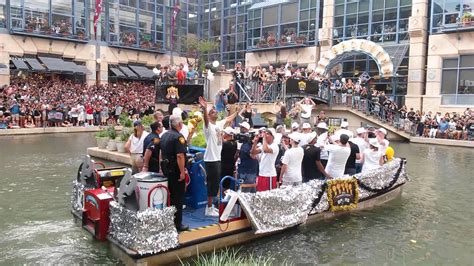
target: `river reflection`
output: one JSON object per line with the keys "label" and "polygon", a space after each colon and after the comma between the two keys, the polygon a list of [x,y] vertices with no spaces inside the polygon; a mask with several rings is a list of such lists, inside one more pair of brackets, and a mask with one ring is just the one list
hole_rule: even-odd
{"label": "river reflection", "polygon": [[[408,173],[411,180],[404,188],[403,197],[381,207],[298,228],[272,237],[253,242],[239,249],[243,252],[250,252],[264,256],[274,256],[277,262],[285,260],[296,263],[367,264],[375,265],[386,264],[441,264],[472,265],[474,228],[472,220],[474,212],[472,194],[474,190],[473,179],[474,150],[470,149],[399,143],[393,143],[396,155],[408,158]],[[107,244],[97,242],[73,223],[69,210],[71,183],[87,147],[96,144],[91,134],[60,134],[56,135],[0,137],[0,175],[2,183],[0,193],[0,265],[34,263],[69,264],[73,263],[88,264],[104,263],[114,264],[119,262],[111,253]]]}

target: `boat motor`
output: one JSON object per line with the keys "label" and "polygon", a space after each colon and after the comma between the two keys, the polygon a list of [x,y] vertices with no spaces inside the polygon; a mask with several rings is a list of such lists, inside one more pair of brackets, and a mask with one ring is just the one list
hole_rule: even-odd
{"label": "boat motor", "polygon": [[[112,167],[106,168],[104,164],[100,162],[96,162],[87,154],[85,161],[79,166],[77,177],[77,181],[87,187],[91,188],[112,187],[116,186],[121,178],[125,175],[127,167]],[[103,167],[98,170],[97,165]]]}

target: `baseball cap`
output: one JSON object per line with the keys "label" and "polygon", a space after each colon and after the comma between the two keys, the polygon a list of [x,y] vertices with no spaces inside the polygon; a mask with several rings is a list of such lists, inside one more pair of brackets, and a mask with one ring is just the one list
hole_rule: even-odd
{"label": "baseball cap", "polygon": [[376,130],[384,134],[385,135],[387,135],[387,133],[386,129],[382,128],[380,128]]}
{"label": "baseball cap", "polygon": [[296,132],[294,132],[288,135],[288,137],[292,140],[298,143],[301,141],[301,137],[300,133]]}
{"label": "baseball cap", "polygon": [[347,121],[343,121],[341,124],[341,128],[345,128],[349,126],[349,123]]}
{"label": "baseball cap", "polygon": [[134,120],[133,127],[141,126],[142,124],[140,120],[136,120],[135,122]]}
{"label": "baseball cap", "polygon": [[357,134],[362,134],[367,132],[368,131],[364,128],[363,127],[356,129],[356,131]]}
{"label": "baseball cap", "polygon": [[180,115],[184,112],[183,111],[181,108],[177,107],[175,107],[172,111],[172,115],[178,116],[182,116]]}
{"label": "baseball cap", "polygon": [[313,132],[306,134],[307,136],[307,142],[309,143],[314,140],[317,136],[317,133],[313,131]]}
{"label": "baseball cap", "polygon": [[231,127],[227,127],[224,129],[224,133],[228,135],[233,135],[234,133],[234,129]]}
{"label": "baseball cap", "polygon": [[292,129],[295,129],[299,128],[299,124],[297,122],[293,122],[291,126]]}
{"label": "baseball cap", "polygon": [[264,131],[267,133],[269,133],[273,136],[275,136],[276,130],[273,128],[269,128]]}
{"label": "baseball cap", "polygon": [[375,147],[378,148],[380,147],[380,145],[379,141],[375,138],[371,138],[370,137],[369,142],[370,145]]}
{"label": "baseball cap", "polygon": [[323,129],[327,129],[325,130],[329,129],[327,128],[327,124],[325,122],[321,122],[317,124],[317,128]]}
{"label": "baseball cap", "polygon": [[240,122],[239,126],[247,129],[248,131],[250,128],[250,126],[248,122],[245,121],[241,123]]}
{"label": "baseball cap", "polygon": [[311,127],[312,126],[308,123],[303,123],[302,128],[303,129],[310,129]]}

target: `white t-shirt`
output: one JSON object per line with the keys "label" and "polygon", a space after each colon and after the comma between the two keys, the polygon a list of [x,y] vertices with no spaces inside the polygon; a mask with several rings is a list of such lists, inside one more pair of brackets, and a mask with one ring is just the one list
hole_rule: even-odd
{"label": "white t-shirt", "polygon": [[[358,137],[354,138],[350,140],[359,147],[359,152],[362,154],[365,150],[365,149],[369,147],[368,143],[365,140],[365,139]],[[361,160],[356,160],[356,163],[361,163]]]}
{"label": "white t-shirt", "polygon": [[221,161],[222,140],[222,136],[223,128],[225,124],[225,120],[221,120],[216,122],[216,124],[208,123],[208,127],[204,127],[204,133],[206,140],[207,145],[206,150],[204,156],[204,162],[212,162]]}
{"label": "white t-shirt", "polygon": [[271,177],[275,177],[277,175],[275,166],[275,162],[279,152],[279,148],[277,143],[273,142],[273,143],[268,145],[269,147],[273,152],[271,153],[265,153],[263,150],[263,144],[260,149],[262,150],[260,155],[259,172],[259,176]]}
{"label": "white t-shirt", "polygon": [[324,149],[329,152],[329,156],[327,164],[325,170],[328,174],[334,178],[338,178],[344,176],[345,165],[349,156],[351,151],[350,147],[342,147],[344,146],[330,144],[325,146],[324,145]]}
{"label": "white t-shirt", "polygon": [[141,136],[140,138],[136,138],[133,134],[128,138],[131,140],[130,152],[133,154],[135,153],[142,154],[143,152],[143,145],[145,137],[149,134],[148,132],[144,131]]}
{"label": "white t-shirt", "polygon": [[[325,132],[320,135],[319,135],[317,139],[317,143],[316,146],[319,147],[324,146],[326,144],[327,138],[327,132]],[[329,154],[328,156],[328,151],[324,149],[321,149],[320,158],[322,160],[328,160]]]}
{"label": "white t-shirt", "polygon": [[303,118],[307,119],[311,117],[311,116],[313,105],[307,104],[301,104],[302,109],[303,109],[300,115]]}
{"label": "white t-shirt", "polygon": [[189,135],[189,130],[187,126],[185,125],[183,125],[181,131],[178,133],[181,133],[185,139],[187,139]]}
{"label": "white t-shirt", "polygon": [[387,149],[389,145],[389,141],[386,139],[384,139],[382,143],[381,142],[379,149],[378,147],[379,152],[383,155],[386,153],[386,149]]}
{"label": "white t-shirt", "polygon": [[304,158],[304,152],[303,148],[299,147],[295,147],[297,148],[292,148],[287,150],[284,155],[282,161],[283,164],[287,165],[287,170],[284,175],[282,181],[287,182],[301,182],[302,180],[302,169],[301,171],[303,156]]}
{"label": "white t-shirt", "polygon": [[380,167],[379,163],[380,157],[385,153],[381,153],[381,150],[375,151],[369,148],[363,151],[364,161],[362,168],[362,172],[364,172],[379,168]]}
{"label": "white t-shirt", "polygon": [[299,144],[300,148],[301,147],[307,144],[308,144],[308,135],[307,133],[303,133],[299,136],[301,136]]}

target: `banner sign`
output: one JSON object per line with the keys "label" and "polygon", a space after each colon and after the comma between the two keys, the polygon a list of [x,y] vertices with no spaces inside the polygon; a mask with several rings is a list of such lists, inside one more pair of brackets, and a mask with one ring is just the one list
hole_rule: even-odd
{"label": "banner sign", "polygon": [[319,82],[318,82],[314,80],[298,79],[290,78],[286,81],[286,93],[289,94],[301,94],[302,96],[310,94],[311,95],[318,95],[319,87]]}
{"label": "banner sign", "polygon": [[49,122],[57,123],[58,122],[62,122],[63,120],[63,113],[61,112],[54,111],[50,111],[49,113],[48,111],[47,117]]}
{"label": "banner sign", "polygon": [[345,211],[356,208],[359,199],[358,190],[358,184],[356,178],[349,179],[340,179],[328,180],[327,183],[328,183],[327,196],[330,208],[330,211],[334,212],[339,211]]}
{"label": "banner sign", "polygon": [[169,103],[165,96],[168,94],[168,88],[173,87],[177,89],[177,93],[179,97],[178,104],[193,104],[198,103],[199,96],[203,96],[204,92],[204,85],[162,85],[157,87],[156,94],[156,103]]}

